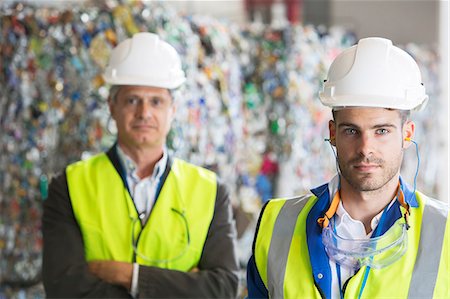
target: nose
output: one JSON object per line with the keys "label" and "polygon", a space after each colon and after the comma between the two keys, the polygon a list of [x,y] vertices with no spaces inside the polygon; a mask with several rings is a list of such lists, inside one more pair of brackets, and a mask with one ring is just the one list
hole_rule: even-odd
{"label": "nose", "polygon": [[359,154],[363,157],[368,157],[372,156],[374,152],[373,143],[374,143],[373,136],[371,136],[367,133],[362,133],[358,141],[358,150]]}
{"label": "nose", "polygon": [[140,101],[140,102],[136,110],[136,117],[140,119],[150,119],[152,116],[152,109],[150,103],[147,101]]}

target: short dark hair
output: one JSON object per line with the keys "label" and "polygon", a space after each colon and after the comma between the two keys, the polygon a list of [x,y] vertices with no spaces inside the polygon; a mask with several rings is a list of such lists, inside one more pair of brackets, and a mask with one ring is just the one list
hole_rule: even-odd
{"label": "short dark hair", "polygon": [[[410,119],[410,114],[411,114],[410,110],[401,110],[389,108],[385,108],[385,109],[390,110],[394,110],[398,111],[401,118],[401,123],[402,127],[404,125],[406,121]],[[334,121],[336,118],[336,114],[339,110],[332,109],[332,113],[333,119]]]}
{"label": "short dark hair", "polygon": [[402,125],[405,124],[406,121],[410,119],[411,111],[409,110],[398,110],[399,113],[401,117],[401,123]]}

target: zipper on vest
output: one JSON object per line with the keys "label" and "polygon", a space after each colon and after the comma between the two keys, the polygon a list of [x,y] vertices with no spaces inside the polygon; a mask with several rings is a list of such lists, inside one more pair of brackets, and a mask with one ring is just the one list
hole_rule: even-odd
{"label": "zipper on vest", "polygon": [[[137,220],[141,225],[141,229],[135,241],[134,247],[137,249],[138,243],[141,235],[144,229],[145,224],[142,224],[141,220],[142,220],[141,216],[145,216],[145,214],[144,213],[140,213],[138,217],[139,217],[139,220]],[[136,258],[137,254],[136,250],[133,250],[133,263],[136,263]],[[134,228],[133,231],[132,233],[134,233]]]}
{"label": "zipper on vest", "polygon": [[[137,250],[137,248],[139,240],[140,237],[143,229],[142,229],[140,233],[139,233],[137,238],[135,244],[133,244]],[[133,263],[137,262],[136,261],[137,252],[134,249],[133,251]]]}

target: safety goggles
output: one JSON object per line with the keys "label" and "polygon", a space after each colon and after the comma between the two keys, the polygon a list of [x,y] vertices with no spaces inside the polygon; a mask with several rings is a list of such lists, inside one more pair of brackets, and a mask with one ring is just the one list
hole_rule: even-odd
{"label": "safety goggles", "polygon": [[386,231],[383,235],[367,239],[352,239],[344,238],[338,235],[331,220],[335,214],[340,201],[340,193],[338,189],[331,203],[329,208],[323,216],[317,220],[318,224],[322,227],[322,242],[329,258],[336,263],[354,269],[358,269],[364,266],[368,266],[378,269],[388,266],[402,257],[406,253],[408,241],[407,232],[409,228],[408,222],[409,212],[409,206],[406,202],[399,183],[397,190],[397,200],[400,204],[403,210],[403,218]]}
{"label": "safety goggles", "polygon": [[406,253],[408,241],[407,230],[408,227],[406,223],[395,223],[384,235],[368,239],[347,239],[339,236],[335,231],[333,226],[331,225],[323,229],[322,234],[322,240],[328,257],[336,263],[350,268],[357,269],[366,266],[378,269],[386,267],[390,265],[402,257]]}

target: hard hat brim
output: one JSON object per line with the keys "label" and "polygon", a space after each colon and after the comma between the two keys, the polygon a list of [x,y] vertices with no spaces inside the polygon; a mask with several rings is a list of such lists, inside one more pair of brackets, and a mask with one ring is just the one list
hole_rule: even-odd
{"label": "hard hat brim", "polygon": [[140,86],[149,86],[154,87],[171,89],[175,89],[179,87],[186,81],[185,77],[174,78],[170,80],[155,80],[153,77],[150,81],[149,78],[129,77],[124,78],[122,77],[114,77],[106,75],[102,75],[105,82],[111,85],[117,85]]}

